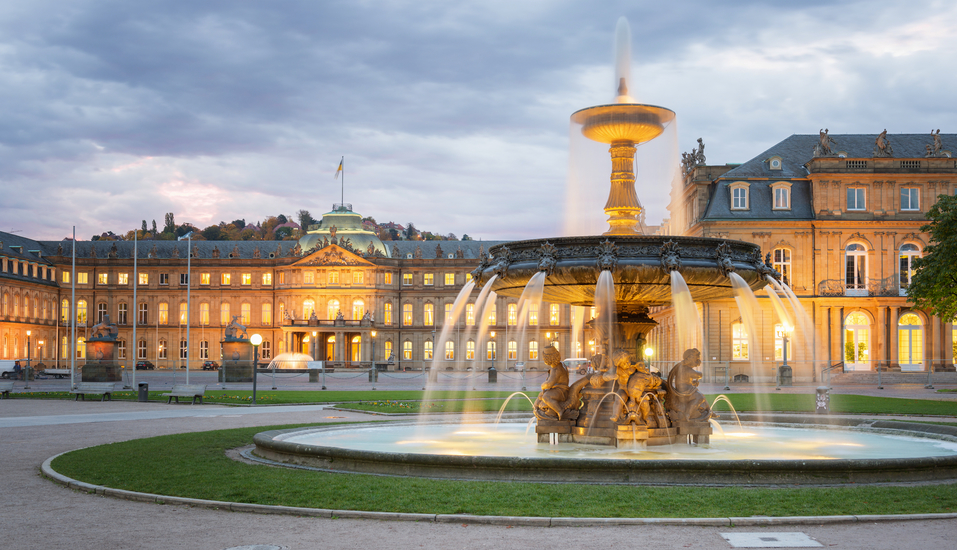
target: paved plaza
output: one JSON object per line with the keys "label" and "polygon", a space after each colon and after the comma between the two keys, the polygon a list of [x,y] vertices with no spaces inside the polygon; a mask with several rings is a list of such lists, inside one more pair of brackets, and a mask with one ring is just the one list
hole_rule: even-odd
{"label": "paved plaza", "polygon": [[[323,405],[238,407],[158,403],[11,399],[0,402],[0,457],[3,463],[3,491],[0,503],[4,548],[189,548],[218,549],[257,544],[281,545],[291,549],[324,548],[542,548],[557,545],[572,548],[606,547],[731,548],[728,533],[761,533],[768,541],[777,533],[802,533],[828,548],[951,548],[957,533],[957,519],[830,523],[814,518],[785,525],[692,526],[664,525],[543,527],[355,519],[330,519],[246,513],[128,501],[71,490],[39,476],[40,464],[51,456],[81,447],[164,434],[289,423],[326,421],[328,416],[358,420],[372,418],[364,414],[326,410]],[[914,384],[877,388],[837,387],[834,391],[914,398],[953,398]],[[138,382],[148,382],[152,391],[172,382],[171,372],[137,373]],[[329,389],[370,389],[368,378],[327,382]],[[282,389],[316,389],[316,384],[289,378],[276,385]],[[69,381],[36,380],[30,389],[65,389]],[[519,389],[506,377],[494,385],[475,381],[477,389]],[[215,390],[215,373],[190,373],[190,383],[207,383]],[[380,379],[379,389],[416,389],[418,381],[394,388]],[[780,391],[811,392],[813,387],[797,387]],[[271,387],[263,375],[258,385]],[[540,385],[529,377],[528,388]],[[178,372],[177,382],[185,381],[184,373]]]}

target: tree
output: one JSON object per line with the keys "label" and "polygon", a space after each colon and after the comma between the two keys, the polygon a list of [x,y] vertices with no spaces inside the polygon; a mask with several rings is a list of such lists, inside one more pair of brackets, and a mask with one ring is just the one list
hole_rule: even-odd
{"label": "tree", "polygon": [[409,222],[406,226],[405,232],[405,240],[415,240],[418,232],[413,223]]}
{"label": "tree", "polygon": [[461,241],[469,241],[474,240],[467,234],[463,234]]}
{"label": "tree", "polygon": [[245,220],[243,219],[237,219],[232,222],[232,224],[240,231],[245,228],[246,224]]}
{"label": "tree", "polygon": [[957,256],[957,196],[940,195],[937,201],[926,214],[930,222],[922,227],[922,231],[930,234],[930,244],[925,248],[923,257],[915,258],[913,265],[916,271],[907,289],[908,299],[916,308],[928,310],[947,323],[957,315],[957,270],[954,266],[954,260]]}
{"label": "tree", "polygon": [[454,233],[450,233],[446,236],[446,240],[458,240],[455,234]]}
{"label": "tree", "polygon": [[176,233],[176,226],[174,218],[174,214],[171,212],[166,214],[165,215],[165,223],[163,233]]}
{"label": "tree", "polygon": [[318,223],[311,215],[309,211],[302,209],[297,212],[297,219],[299,220],[299,224],[303,231],[307,231],[309,226]]}
{"label": "tree", "polygon": [[154,236],[158,234],[156,221],[154,218],[152,221],[152,230],[151,232]]}
{"label": "tree", "polygon": [[147,232],[147,223],[145,219],[143,220],[142,221],[142,230],[144,234]]}
{"label": "tree", "polygon": [[278,224],[284,224],[288,222],[288,220],[286,216],[282,214],[281,214],[277,216]]}
{"label": "tree", "polygon": [[218,225],[211,225],[203,230],[201,233],[208,241],[214,241],[221,240],[222,231]]}

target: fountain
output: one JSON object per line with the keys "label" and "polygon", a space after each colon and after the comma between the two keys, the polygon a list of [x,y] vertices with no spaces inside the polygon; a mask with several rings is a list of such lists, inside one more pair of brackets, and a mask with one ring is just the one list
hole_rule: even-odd
{"label": "fountain", "polygon": [[[565,303],[578,312],[593,306],[597,315],[586,324],[598,335],[597,351],[590,361],[595,370],[572,383],[559,351],[548,345],[541,354],[550,372],[534,405],[535,436],[525,437],[525,422],[510,430],[509,425],[431,424],[414,428],[326,428],[258,433],[255,456],[330,470],[454,478],[571,482],[728,484],[827,483],[955,479],[957,468],[957,430],[924,429],[930,448],[905,455],[881,454],[888,462],[872,461],[871,450],[849,455],[845,450],[870,445],[850,440],[855,421],[790,416],[776,420],[794,424],[830,424],[832,437],[808,444],[819,435],[776,434],[763,428],[719,432],[721,446],[711,446],[714,412],[699,390],[701,353],[690,346],[664,378],[640,360],[647,333],[657,325],[648,313],[651,307],[674,304],[679,317],[696,324],[697,313],[692,303],[735,296],[745,317],[754,301],[753,291],[770,284],[781,289],[780,277],[756,244],[712,238],[640,235],[637,228],[641,207],[635,187],[635,148],[658,137],[676,115],[666,108],[636,103],[629,94],[627,64],[619,64],[617,101],[580,110],[570,116],[586,138],[609,145],[612,164],[609,196],[604,208],[610,228],[601,235],[527,240],[493,246],[472,273],[472,280],[456,301],[455,311],[474,288],[481,288],[481,297],[507,296],[519,299],[523,320],[529,303]],[[798,442],[793,452],[775,454],[787,441]],[[904,430],[898,423],[884,423],[887,430]],[[895,439],[883,448],[902,447]],[[760,451],[755,440],[770,444]],[[343,444],[333,441],[341,431]],[[679,335],[679,344],[691,341]]]}

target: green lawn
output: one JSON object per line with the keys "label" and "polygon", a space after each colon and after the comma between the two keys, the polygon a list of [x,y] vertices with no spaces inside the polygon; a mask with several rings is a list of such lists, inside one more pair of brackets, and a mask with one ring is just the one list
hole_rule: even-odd
{"label": "green lawn", "polygon": [[832,488],[785,488],[777,489],[689,487],[649,487],[453,481],[327,473],[249,465],[226,458],[225,450],[249,444],[255,432],[295,426],[272,426],[164,436],[112,444],[75,451],[56,458],[52,468],[68,476],[95,484],[130,490],[203,499],[319,508],[423,513],[567,517],[702,517],[930,513],[957,512],[957,484],[909,487],[855,486]]}

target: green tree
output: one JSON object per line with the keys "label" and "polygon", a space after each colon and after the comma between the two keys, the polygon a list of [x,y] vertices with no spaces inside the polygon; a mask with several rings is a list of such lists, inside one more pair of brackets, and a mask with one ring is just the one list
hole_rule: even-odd
{"label": "green tree", "polygon": [[165,214],[165,223],[163,233],[176,233],[176,226],[173,212],[169,213]]}
{"label": "green tree", "polygon": [[318,223],[311,215],[309,211],[302,209],[297,212],[297,217],[299,221],[299,224],[303,231],[307,231],[309,226]]}
{"label": "green tree", "polygon": [[218,225],[212,225],[204,229],[201,233],[205,238],[205,239],[209,241],[216,241],[221,240],[222,231]]}
{"label": "green tree", "polygon": [[957,196],[940,195],[937,201],[926,214],[930,222],[922,227],[922,231],[930,234],[930,244],[924,249],[923,257],[914,259],[915,272],[907,289],[908,299],[916,308],[928,310],[940,318],[948,321],[957,316],[957,269],[954,264],[954,260],[957,256]]}
{"label": "green tree", "polygon": [[147,231],[147,223],[145,219],[143,220],[142,221],[142,232],[145,234]]}

